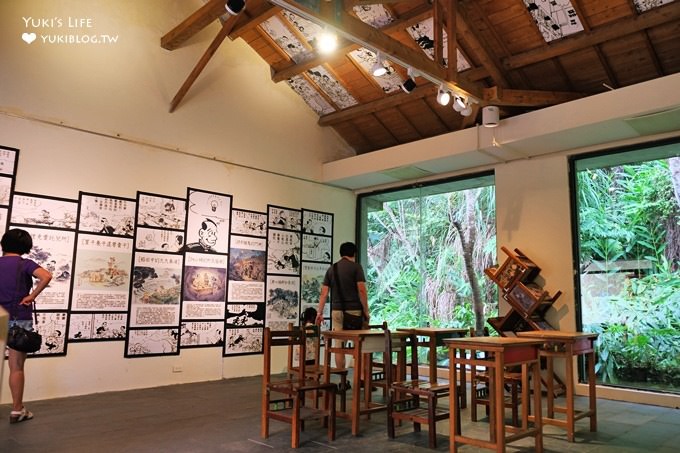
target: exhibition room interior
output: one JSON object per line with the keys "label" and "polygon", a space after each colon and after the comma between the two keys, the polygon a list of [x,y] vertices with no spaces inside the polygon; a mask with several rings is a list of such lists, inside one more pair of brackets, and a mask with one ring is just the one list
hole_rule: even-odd
{"label": "exhibition room interior", "polygon": [[[346,241],[355,242],[366,277],[372,324],[386,321],[388,328],[447,328],[511,339],[519,332],[546,330],[595,334],[595,374],[600,432],[593,433],[579,420],[575,444],[565,442],[564,431],[545,429],[546,450],[606,451],[608,441],[623,449],[624,429],[616,415],[627,413],[626,428],[640,428],[637,438],[656,437],[659,452],[676,444],[680,398],[680,76],[680,2],[672,0],[218,0],[64,0],[2,0],[0,8],[0,229],[25,228],[35,240],[29,257],[53,271],[53,283],[36,302],[36,327],[43,336],[43,348],[27,358],[25,400],[36,416],[30,423],[42,439],[50,436],[62,406],[92,414],[97,405],[132,404],[137,397],[153,406],[138,421],[184,411],[200,418],[191,403],[191,391],[237,392],[204,403],[215,424],[216,402],[243,407],[242,418],[230,420],[257,443],[244,440],[240,451],[289,447],[290,429],[274,423],[270,439],[259,438],[264,327],[284,331],[308,307],[317,307],[322,278]],[[303,434],[301,449],[427,448],[428,434],[399,427],[402,444],[388,441],[384,412],[365,420],[366,433],[354,438],[347,420],[338,419],[335,445],[312,423]],[[588,404],[588,370],[582,358],[574,359],[572,377],[560,363],[553,370],[560,381],[573,378],[578,402]],[[418,354],[422,375],[447,380],[450,360],[445,346],[432,355]],[[43,447],[11,427],[2,428],[19,450]],[[8,365],[2,366],[0,417],[9,414]],[[109,413],[121,431],[136,431],[122,410]],[[289,364],[286,352],[275,352],[271,369],[283,373]],[[448,421],[438,422],[439,450],[448,448]],[[225,451],[239,439],[217,437],[214,451]],[[185,451],[213,451],[204,441],[184,444]],[[330,311],[324,310],[321,332],[331,329]],[[515,263],[530,270],[503,278]],[[214,227],[215,239],[206,246],[203,232]],[[161,401],[164,387],[178,402]],[[144,445],[142,432],[127,446]],[[335,50],[322,48],[328,33]],[[463,411],[464,428],[472,423]]]}

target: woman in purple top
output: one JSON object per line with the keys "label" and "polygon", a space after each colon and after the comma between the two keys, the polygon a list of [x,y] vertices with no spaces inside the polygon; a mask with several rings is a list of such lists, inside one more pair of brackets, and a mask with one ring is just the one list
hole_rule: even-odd
{"label": "woman in purple top", "polygon": [[[13,229],[6,232],[0,241],[2,252],[0,259],[0,304],[9,314],[10,319],[9,326],[18,325],[28,330],[33,330],[32,313],[32,304],[35,299],[49,283],[52,277],[51,273],[30,259],[24,259],[20,256],[29,253],[33,245],[31,235],[23,229]],[[27,354],[8,347],[9,384],[13,402],[13,406],[10,415],[10,423],[16,423],[32,419],[34,415],[23,406],[23,395],[25,379],[24,372],[24,365]],[[38,280],[33,288],[33,278]]]}

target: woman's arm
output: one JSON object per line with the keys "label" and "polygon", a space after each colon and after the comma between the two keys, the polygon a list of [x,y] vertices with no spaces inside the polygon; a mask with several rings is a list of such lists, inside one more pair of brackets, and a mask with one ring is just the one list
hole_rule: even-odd
{"label": "woman's arm", "polygon": [[20,304],[25,305],[30,305],[35,299],[44,289],[48,285],[52,278],[52,274],[48,271],[42,267],[38,267],[33,273],[33,276],[37,279],[37,283],[31,293],[26,296],[21,300]]}

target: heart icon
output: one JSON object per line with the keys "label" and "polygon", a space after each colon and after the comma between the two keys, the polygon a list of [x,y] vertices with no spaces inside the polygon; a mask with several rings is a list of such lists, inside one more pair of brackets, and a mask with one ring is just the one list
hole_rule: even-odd
{"label": "heart icon", "polygon": [[22,34],[22,38],[26,43],[30,44],[34,41],[35,41],[37,37],[35,33],[24,33]]}

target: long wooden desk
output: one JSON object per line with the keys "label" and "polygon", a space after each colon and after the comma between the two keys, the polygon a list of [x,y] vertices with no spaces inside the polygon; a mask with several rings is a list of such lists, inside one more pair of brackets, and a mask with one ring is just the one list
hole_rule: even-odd
{"label": "long wooden desk", "polygon": [[[490,395],[490,441],[464,436],[456,432],[460,415],[458,404],[457,386],[453,385],[449,394],[450,416],[450,452],[457,452],[458,444],[468,444],[501,452],[505,452],[506,444],[525,437],[533,436],[535,440],[535,451],[539,453],[543,452],[541,405],[541,386],[538,353],[538,347],[543,341],[538,340],[503,337],[467,337],[469,338],[447,339],[443,341],[449,348],[450,367],[449,372],[451,382],[456,382],[457,365],[460,365],[460,372],[464,374],[466,364],[472,367],[485,366],[489,373]],[[504,386],[504,367],[521,365],[522,378],[522,404],[521,427],[505,425]],[[533,382],[533,402],[535,418],[533,427],[529,427],[529,372]],[[485,352],[484,357],[476,357],[475,351]]]}
{"label": "long wooden desk", "polygon": [[[338,412],[336,416],[351,419],[352,434],[356,436],[359,432],[359,421],[361,415],[387,409],[385,405],[376,403],[372,401],[371,383],[370,354],[385,351],[385,334],[383,330],[372,329],[370,330],[339,330],[322,332],[326,343],[324,362],[325,370],[324,374],[325,382],[330,382],[330,375],[331,353],[342,353],[353,357],[355,370],[353,374],[351,412]],[[397,374],[396,379],[401,380],[405,379],[406,347],[409,336],[407,332],[391,332],[393,348],[398,353],[397,364]],[[361,375],[363,370],[363,381],[365,385],[363,401],[361,397]],[[351,347],[336,346],[337,342],[351,342]],[[369,365],[362,368],[362,363]]]}
{"label": "long wooden desk", "polygon": [[[455,328],[446,328],[419,327],[415,328],[398,328],[397,331],[401,331],[409,333],[412,337],[412,354],[417,357],[417,351],[418,347],[428,347],[429,382],[433,383],[437,382],[437,359],[436,348],[439,346],[445,346],[444,340],[450,338],[459,338],[464,337],[469,333],[469,329]],[[466,408],[467,393],[466,388],[466,373],[461,373],[460,398],[461,408]],[[413,366],[411,370],[411,379],[417,380],[419,374],[417,366]],[[413,361],[414,364],[418,362]]]}
{"label": "long wooden desk", "polygon": [[[547,412],[543,419],[543,423],[566,428],[568,442],[574,442],[575,422],[581,418],[590,417],[590,432],[597,432],[596,388],[594,343],[599,334],[592,333],[545,330],[543,331],[517,332],[519,337],[543,341],[539,352],[540,356],[545,357],[547,366]],[[574,400],[574,375],[573,358],[580,355],[585,355],[587,366],[589,393],[589,408],[585,411],[575,409]],[[566,406],[562,407],[554,405],[554,386],[553,381],[554,371],[553,362],[554,358],[564,359],[565,367]],[[566,413],[566,419],[555,419],[555,412]]]}

